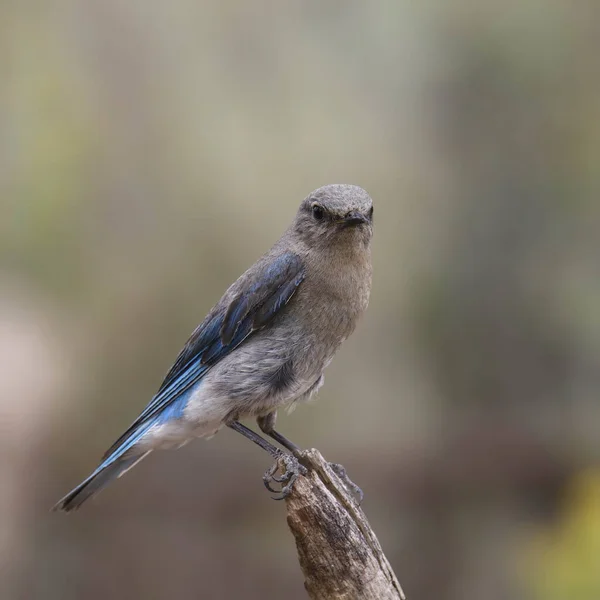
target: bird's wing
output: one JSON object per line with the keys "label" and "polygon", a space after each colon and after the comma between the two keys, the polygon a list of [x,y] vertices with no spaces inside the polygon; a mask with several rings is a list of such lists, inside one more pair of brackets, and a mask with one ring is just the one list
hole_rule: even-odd
{"label": "bird's wing", "polygon": [[247,272],[239,281],[238,292],[232,287],[233,297],[227,294],[193,333],[169,371],[158,392],[130,427],[113,445],[104,456],[110,455],[143,424],[157,415],[205,375],[208,370],[238,346],[254,332],[264,327],[291,298],[305,277],[304,266],[300,257],[292,253],[286,253],[262,264],[255,272]]}

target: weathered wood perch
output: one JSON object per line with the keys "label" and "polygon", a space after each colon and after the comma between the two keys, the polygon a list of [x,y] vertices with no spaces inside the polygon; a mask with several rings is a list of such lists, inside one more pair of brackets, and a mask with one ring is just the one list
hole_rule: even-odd
{"label": "weathered wood perch", "polygon": [[316,449],[301,452],[300,461],[308,468],[308,474],[298,478],[292,492],[286,500],[289,526],[295,538],[299,560],[305,579],[305,587],[311,600],[406,600],[403,591],[378,541],[357,501],[339,477]]}

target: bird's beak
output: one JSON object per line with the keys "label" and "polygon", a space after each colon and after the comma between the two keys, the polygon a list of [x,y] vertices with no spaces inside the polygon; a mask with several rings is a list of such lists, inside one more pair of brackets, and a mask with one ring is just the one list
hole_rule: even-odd
{"label": "bird's beak", "polygon": [[361,212],[355,211],[347,214],[342,221],[344,225],[348,226],[352,226],[365,224],[369,224],[370,222],[369,218]]}

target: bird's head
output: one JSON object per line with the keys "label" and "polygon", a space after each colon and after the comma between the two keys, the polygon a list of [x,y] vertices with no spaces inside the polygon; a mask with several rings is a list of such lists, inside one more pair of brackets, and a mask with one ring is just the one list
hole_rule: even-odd
{"label": "bird's head", "polygon": [[369,245],[373,230],[373,204],[372,200],[366,191],[357,186],[345,184],[332,184],[320,188],[312,192],[302,203],[298,212],[293,226],[295,233],[301,237],[309,246],[326,246],[330,247],[335,244],[344,244],[349,245],[358,244]]}

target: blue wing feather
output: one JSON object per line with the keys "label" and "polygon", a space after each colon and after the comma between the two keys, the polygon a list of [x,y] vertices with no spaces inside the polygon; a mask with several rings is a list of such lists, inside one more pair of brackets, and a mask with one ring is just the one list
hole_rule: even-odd
{"label": "blue wing feather", "polygon": [[289,300],[304,278],[304,273],[300,273],[293,279],[281,287],[280,293],[272,296],[256,311],[253,317],[253,327],[258,329],[264,326]]}
{"label": "blue wing feather", "polygon": [[[286,297],[286,293],[293,292],[302,279],[304,273],[301,260],[297,255],[287,253],[268,264],[258,278],[241,293],[237,295],[227,308],[221,328],[221,339],[225,345],[230,344],[239,328],[243,323],[246,316],[256,311],[267,302],[282,300],[280,306],[287,302],[291,296]],[[302,276],[299,282],[290,289],[289,285],[294,283],[299,276]]]}
{"label": "blue wing feather", "polygon": [[105,457],[110,456],[128,441],[138,430],[172,403],[205,375],[209,369],[238,346],[255,331],[264,327],[291,298],[304,279],[304,268],[301,260],[296,254],[286,253],[270,262],[262,270],[255,274],[255,282],[240,293],[228,304],[219,303],[194,332],[167,375],[158,392],[134,422],[106,453]]}

